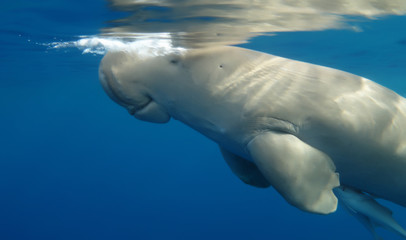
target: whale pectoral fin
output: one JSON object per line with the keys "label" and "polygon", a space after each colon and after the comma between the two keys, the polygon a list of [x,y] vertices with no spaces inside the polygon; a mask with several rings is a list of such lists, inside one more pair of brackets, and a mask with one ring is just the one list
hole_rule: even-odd
{"label": "whale pectoral fin", "polygon": [[221,147],[220,148],[221,152],[226,162],[229,166],[234,174],[238,176],[244,183],[257,187],[261,188],[265,188],[270,186],[269,182],[265,178],[254,163],[250,161],[240,157],[228,151]]}
{"label": "whale pectoral fin", "polygon": [[302,210],[314,213],[327,214],[335,211],[337,207],[337,199],[333,193],[332,189],[339,186],[339,178],[337,173],[335,173],[335,165],[327,155],[307,144],[291,134],[276,132],[266,132],[255,137],[247,146],[249,153],[261,172],[274,188],[292,205]]}

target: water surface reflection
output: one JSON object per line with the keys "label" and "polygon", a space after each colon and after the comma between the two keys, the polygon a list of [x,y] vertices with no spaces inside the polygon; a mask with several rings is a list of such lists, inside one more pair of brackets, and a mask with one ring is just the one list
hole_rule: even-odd
{"label": "water surface reflection", "polygon": [[170,35],[174,45],[185,47],[200,47],[210,45],[222,45],[243,43],[254,36],[279,32],[306,31],[318,31],[330,29],[340,29],[345,28],[359,31],[358,23],[388,15],[402,15],[406,13],[406,1],[400,0],[360,0],[356,1],[348,0],[329,1],[315,0],[290,0],[286,1],[260,0],[253,1],[237,0],[222,1],[210,0],[197,0],[193,1],[181,0],[155,0],[151,1],[139,0],[108,0],[110,8],[116,11],[127,13],[125,17],[112,20],[102,31],[104,37],[119,37],[123,39],[135,39],[148,37],[154,34],[153,38],[157,37],[156,33],[165,33],[162,38],[166,38]]}

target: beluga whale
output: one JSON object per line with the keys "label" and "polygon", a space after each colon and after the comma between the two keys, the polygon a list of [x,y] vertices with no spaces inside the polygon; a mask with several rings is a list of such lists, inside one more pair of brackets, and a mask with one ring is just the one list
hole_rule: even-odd
{"label": "beluga whale", "polygon": [[201,133],[219,145],[222,155],[234,174],[247,184],[262,188],[272,186],[288,203],[301,210],[312,213],[325,214],[335,212],[339,201],[371,231],[376,240],[380,238],[375,231],[375,227],[383,227],[406,238],[406,232],[394,219],[390,210],[379,203],[374,199],[384,199],[406,207],[406,100],[391,90],[365,78],[335,69],[298,61],[237,47],[222,46],[181,51],[149,56],[144,56],[133,50],[116,51],[107,53],[100,63],[99,76],[102,86],[111,99],[128,110],[135,118],[155,123],[166,123],[172,118],[180,121]]}

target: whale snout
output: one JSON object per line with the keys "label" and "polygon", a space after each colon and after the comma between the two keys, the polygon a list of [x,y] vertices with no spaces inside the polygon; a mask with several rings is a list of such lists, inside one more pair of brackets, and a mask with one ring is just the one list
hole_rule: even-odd
{"label": "whale snout", "polygon": [[112,100],[118,104],[123,106],[124,104],[114,92],[111,86],[110,81],[107,77],[102,68],[103,67],[100,67],[99,72],[99,80],[103,88],[106,93]]}
{"label": "whale snout", "polygon": [[103,59],[99,68],[99,80],[104,90],[113,101],[127,109],[128,112],[135,117],[140,120],[156,123],[165,123],[170,120],[170,116],[163,107],[156,103],[148,93],[147,89],[132,78],[133,75],[120,75],[121,72],[126,72],[128,65],[122,63],[123,60],[113,54],[108,54]]}

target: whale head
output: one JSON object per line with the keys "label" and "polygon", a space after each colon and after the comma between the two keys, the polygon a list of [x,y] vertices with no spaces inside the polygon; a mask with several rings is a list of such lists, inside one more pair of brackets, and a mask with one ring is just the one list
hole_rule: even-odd
{"label": "whale head", "polygon": [[[164,108],[160,104],[156,102],[152,92],[150,91],[148,86],[151,76],[147,76],[143,73],[149,72],[153,72],[151,68],[159,63],[153,63],[151,59],[146,59],[140,58],[135,54],[130,54],[127,52],[122,51],[120,52],[111,52],[106,54],[100,64],[99,71],[99,78],[104,90],[113,101],[127,109],[130,114],[140,120],[156,123],[165,123],[170,120],[170,116]],[[156,58],[155,61],[160,59]]]}
{"label": "whale head", "polygon": [[184,119],[191,119],[190,112],[196,110],[198,105],[203,108],[212,108],[211,98],[203,95],[207,93],[215,95],[221,89],[226,88],[229,84],[222,80],[227,79],[232,79],[236,76],[243,75],[242,69],[255,69],[270,58],[266,55],[259,55],[255,52],[231,47],[212,47],[214,48],[190,49],[180,51],[174,50],[166,52],[152,53],[144,54],[138,49],[130,49],[119,51],[113,51],[106,54],[100,64],[99,73],[100,81],[105,91],[114,101],[128,110],[130,114],[141,120],[157,123],[165,123],[172,117],[179,120]]}

